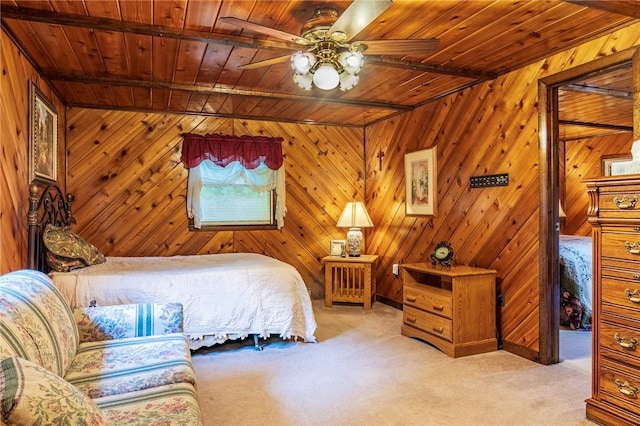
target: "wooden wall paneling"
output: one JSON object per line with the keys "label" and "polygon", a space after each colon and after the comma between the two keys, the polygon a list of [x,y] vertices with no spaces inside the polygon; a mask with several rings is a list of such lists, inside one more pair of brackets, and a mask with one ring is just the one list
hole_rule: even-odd
{"label": "wooden wall paneling", "polygon": [[[70,186],[78,199],[75,208],[79,231],[108,255],[166,255],[183,253],[184,247],[208,251],[213,247],[217,250],[228,250],[228,236],[217,239],[205,238],[198,245],[189,241],[192,237],[188,232],[185,203],[187,171],[180,162],[182,133],[193,131],[205,133],[217,132],[230,133],[227,120],[178,115],[71,109],[70,114],[74,127],[71,131],[69,156],[70,168]],[[93,154],[101,159],[87,168],[82,162]],[[116,123],[129,123],[123,131],[118,131]],[[182,213],[181,221],[177,222],[176,210]],[[76,162],[75,152],[82,153]],[[93,127],[92,131],[84,130],[84,127]],[[114,131],[105,132],[109,127]],[[97,175],[99,180],[90,177]],[[95,210],[90,206],[99,206]]]}
{"label": "wooden wall paneling", "polygon": [[28,122],[29,100],[29,81],[33,82],[53,105],[58,115],[58,159],[57,164],[58,182],[64,189],[65,183],[65,113],[63,105],[52,90],[38,75],[36,71],[8,37],[4,30],[0,30],[0,55],[2,66],[2,75],[0,79],[0,93],[2,97],[0,104],[0,137],[2,149],[0,160],[0,274],[26,267],[27,247],[27,216],[29,184],[28,180],[29,136]]}
{"label": "wooden wall paneling", "polygon": [[3,71],[0,83],[2,98],[0,105],[0,131],[2,146],[0,161],[0,244],[0,274],[25,267],[26,263],[27,244],[26,225],[26,212],[28,192],[26,189],[28,177],[27,148],[28,135],[27,124],[27,81],[30,76],[28,66],[3,31],[0,34],[2,67]]}
{"label": "wooden wall paneling", "polygon": [[[327,254],[330,239],[344,239],[344,230],[334,226],[344,204],[354,197],[364,200],[363,130],[358,128],[322,126],[224,119],[210,117],[79,109],[72,107],[69,111],[69,185],[78,198],[75,208],[78,232],[108,255],[141,256],[245,251],[263,253],[293,264],[298,268],[315,297],[323,297],[323,273],[320,259]],[[287,174],[287,214],[284,228],[279,231],[225,232],[189,232],[187,227],[185,201],[187,172],[179,161],[182,132],[266,135],[284,137],[283,149]],[[100,160],[87,165],[93,157]]]}
{"label": "wooden wall paneling", "polygon": [[[428,220],[405,216],[405,199],[404,154],[421,149],[420,145],[425,135],[434,132],[434,124],[449,110],[446,106],[440,110],[433,103],[420,109],[424,114],[406,114],[367,127],[367,204],[375,226],[370,232],[371,248],[369,252],[381,255],[377,270],[378,284],[378,294],[388,300],[399,301],[402,297],[402,287],[391,273],[393,263],[408,263],[413,245],[420,239],[412,229],[418,220],[421,225],[428,224]],[[380,160],[377,156],[380,151],[384,152],[382,172],[379,170]]]}
{"label": "wooden wall paneling", "polygon": [[536,352],[538,351],[537,343],[539,335],[538,314],[539,301],[538,286],[538,266],[537,262],[538,242],[537,232],[531,231],[537,228],[538,222],[537,215],[532,215],[515,234],[506,249],[500,250],[499,256],[503,256],[506,260],[497,262],[492,267],[497,268],[507,265],[509,266],[497,270],[506,272],[500,278],[500,291],[503,295],[504,303],[501,309],[501,331],[503,340],[522,346]]}
{"label": "wooden wall paneling", "polygon": [[565,187],[564,208],[567,215],[565,222],[565,234],[591,236],[591,226],[588,222],[587,214],[589,202],[584,179],[601,176],[602,164],[602,156],[625,156],[630,155],[633,138],[631,131],[607,136],[565,142],[566,148],[565,165]]}
{"label": "wooden wall paneling", "polygon": [[[515,72],[451,96],[406,115],[414,117],[413,122],[422,124],[428,131],[419,148],[427,147],[435,143],[438,148],[438,215],[434,218],[414,218],[407,229],[400,220],[399,230],[386,230],[404,241],[397,253],[382,252],[383,271],[378,273],[379,295],[397,301],[401,296],[401,283],[386,271],[391,264],[412,261],[426,261],[434,243],[445,238],[453,243],[458,262],[487,267],[495,267],[496,259],[504,257],[505,271],[499,271],[501,290],[507,295],[505,307],[509,312],[503,319],[501,326],[503,334],[519,344],[531,345],[536,350],[538,329],[537,315],[530,313],[538,305],[537,288],[537,262],[522,261],[523,254],[530,256],[537,251],[537,202],[538,192],[537,163],[538,151],[535,142],[537,112],[535,106],[537,93],[526,89],[534,87],[542,68],[540,63],[519,72]],[[469,176],[498,173],[509,172],[511,180],[510,186],[503,188],[468,189]],[[507,247],[511,244],[523,244],[526,250],[498,250],[494,239],[496,234],[512,236],[516,241],[503,240]],[[376,206],[378,202],[377,183],[368,187],[368,197]],[[525,200],[531,201],[518,217],[511,217],[512,210]],[[412,130],[405,128],[397,137],[406,138],[407,146],[413,143]],[[375,147],[373,152],[367,150],[369,168],[376,164]],[[445,116],[429,115],[430,108],[446,112]],[[367,129],[367,143],[375,132],[370,125]],[[405,229],[408,235],[403,239],[397,235]],[[518,274],[519,269],[529,278],[524,280]],[[404,186],[399,188],[399,196],[404,197]],[[382,241],[382,237],[375,236],[374,241]],[[397,169],[402,170],[404,165],[398,164]]]}
{"label": "wooden wall paneling", "polygon": [[[374,243],[381,258],[382,271],[378,272],[378,296],[396,301],[401,300],[401,282],[388,271],[392,263],[426,260],[431,246],[440,239],[448,239],[453,243],[458,261],[497,269],[501,292],[505,295],[505,304],[501,309],[501,331],[506,343],[523,347],[534,358],[539,344],[538,293],[538,242],[539,192],[537,126],[537,80],[550,73],[593,58],[594,51],[603,51],[602,43],[613,42],[613,38],[602,38],[597,47],[592,44],[547,59],[417,109],[411,113],[367,127],[367,200],[376,217],[383,225],[372,230]],[[406,219],[401,208],[385,215],[384,206],[391,205],[396,198],[405,199],[402,185],[392,197],[384,193],[395,184],[390,179],[403,179],[401,158],[404,153],[434,145],[438,146],[438,216],[432,219],[420,218]],[[509,172],[510,186],[502,188],[468,189],[469,176]],[[400,150],[393,157],[396,164],[386,163],[382,172],[376,172],[378,148],[394,146],[387,141],[398,137]],[[425,130],[419,144],[415,145],[413,128],[405,125],[400,133],[400,122],[421,123]],[[388,238],[403,243],[392,252],[384,250],[384,242]],[[437,118],[429,113],[430,109],[443,110],[444,114]]]}
{"label": "wooden wall paneling", "polygon": [[[504,87],[510,88],[500,95],[506,99],[499,114],[492,115],[484,124],[488,128],[500,129],[499,133],[491,140],[487,154],[472,174],[482,174],[509,173],[510,186],[482,189],[488,196],[483,202],[474,204],[474,211],[483,213],[469,215],[470,219],[465,219],[465,226],[459,227],[452,238],[456,239],[456,234],[460,234],[463,252],[471,255],[463,262],[474,264],[474,257],[493,246],[491,238],[492,234],[491,228],[494,223],[503,223],[514,206],[519,203],[524,194],[513,188],[524,187],[537,194],[537,188],[530,184],[537,182],[537,147],[527,143],[537,136],[535,96],[531,99],[531,93],[518,87],[518,82],[528,83],[535,80],[535,75],[526,76],[521,73],[512,73],[513,79],[506,78]],[[508,101],[513,94],[526,94],[521,98]],[[477,137],[482,138],[482,126]],[[510,104],[515,105],[512,109],[505,106]],[[469,249],[469,245],[475,246],[475,249]],[[474,217],[477,224],[473,224]],[[486,142],[482,145],[487,146]]]}
{"label": "wooden wall paneling", "polygon": [[283,148],[285,161],[287,193],[286,198],[287,213],[284,227],[278,235],[275,231],[253,232],[235,232],[235,246],[237,251],[248,251],[264,253],[290,263],[297,267],[314,297],[323,298],[324,288],[321,258],[328,254],[330,239],[345,239],[346,230],[335,227],[345,203],[353,198],[364,200],[363,154],[362,129],[347,127],[318,126],[271,122],[260,122],[244,120],[234,120],[235,134],[281,135],[284,139]]}

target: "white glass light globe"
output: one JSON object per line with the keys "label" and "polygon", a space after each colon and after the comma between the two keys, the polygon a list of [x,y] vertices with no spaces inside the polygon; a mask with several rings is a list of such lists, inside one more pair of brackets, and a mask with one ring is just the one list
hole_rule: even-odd
{"label": "white glass light globe", "polygon": [[345,51],[340,54],[339,59],[340,64],[344,67],[345,71],[346,71],[352,74],[356,74],[360,72],[364,62],[364,57],[362,53],[358,52]]}
{"label": "white glass light globe", "polygon": [[313,76],[313,82],[318,89],[327,90],[331,90],[337,87],[340,81],[339,75],[335,68],[330,64],[322,64],[315,72]]}
{"label": "white glass light globe", "polygon": [[294,73],[293,78],[294,82],[301,88],[305,90],[311,90],[313,86],[313,78],[311,74],[300,74]]}
{"label": "white glass light globe", "polygon": [[315,57],[311,53],[299,51],[291,55],[291,66],[296,74],[307,74],[315,62]]}
{"label": "white glass light globe", "polygon": [[342,91],[346,91],[352,89],[359,81],[359,75],[355,74],[352,74],[345,71],[345,72],[341,73],[340,76],[340,90]]}

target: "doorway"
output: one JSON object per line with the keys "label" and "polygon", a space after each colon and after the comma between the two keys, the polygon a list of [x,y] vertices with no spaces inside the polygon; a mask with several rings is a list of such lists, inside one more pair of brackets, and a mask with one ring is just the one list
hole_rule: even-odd
{"label": "doorway", "polygon": [[[543,364],[551,364],[560,362],[559,342],[560,302],[559,210],[561,191],[560,187],[561,175],[564,171],[564,162],[560,161],[564,151],[564,139],[561,139],[560,128],[564,122],[561,117],[560,91],[569,88],[577,82],[629,66],[633,61],[636,49],[632,48],[557,74],[540,80],[539,85],[540,198],[539,239],[539,268],[540,272],[539,285],[540,306],[539,311],[539,362]],[[619,127],[618,131],[630,131],[633,135],[633,126]],[[631,111],[633,117],[633,99]]]}

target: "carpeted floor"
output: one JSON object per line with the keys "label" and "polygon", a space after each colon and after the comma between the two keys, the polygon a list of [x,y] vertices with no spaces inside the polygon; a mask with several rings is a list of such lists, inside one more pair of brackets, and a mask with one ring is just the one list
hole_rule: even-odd
{"label": "carpeted floor", "polygon": [[316,344],[269,339],[263,351],[254,351],[252,339],[196,351],[193,355],[205,425],[297,425],[564,425],[592,425],[585,417],[585,399],[590,396],[590,363],[584,363],[585,352],[575,355],[590,333],[562,335],[562,339],[577,339],[581,344],[561,345],[561,364],[543,366],[504,351],[500,351],[454,359],[448,357],[430,345],[399,335],[403,312],[377,302],[371,311],[365,311],[359,306],[335,305],[331,308],[324,307],[321,302],[314,302],[317,323]]}

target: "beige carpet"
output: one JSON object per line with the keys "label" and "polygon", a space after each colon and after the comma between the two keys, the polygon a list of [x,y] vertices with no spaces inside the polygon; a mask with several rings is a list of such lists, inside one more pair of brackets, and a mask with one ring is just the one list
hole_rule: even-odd
{"label": "beige carpet", "polygon": [[[592,425],[584,416],[585,400],[590,394],[590,367],[578,356],[574,362],[565,350],[561,364],[543,366],[504,351],[451,359],[430,345],[400,335],[401,311],[377,302],[370,312],[358,306],[335,305],[327,309],[318,301],[314,306],[318,327],[316,344],[269,339],[263,351],[254,351],[251,340],[196,351],[193,355],[205,425],[537,425]],[[569,335],[583,340],[589,333]]]}

